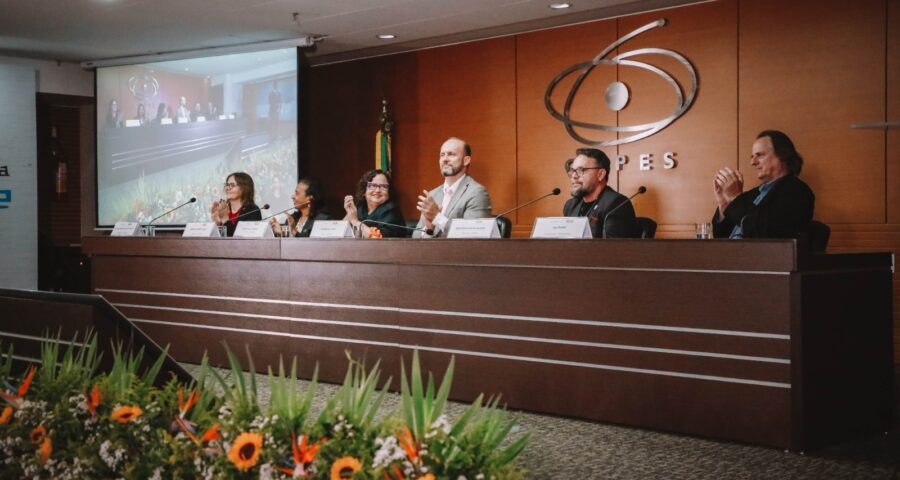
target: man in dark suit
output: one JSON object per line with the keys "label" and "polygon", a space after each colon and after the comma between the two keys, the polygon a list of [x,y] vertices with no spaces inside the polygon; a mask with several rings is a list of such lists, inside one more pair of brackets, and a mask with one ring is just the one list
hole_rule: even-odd
{"label": "man in dark suit", "polygon": [[576,155],[567,173],[570,180],[572,197],[564,204],[563,215],[569,217],[589,217],[589,223],[594,238],[626,238],[635,237],[638,230],[635,219],[635,211],[628,198],[618,193],[607,184],[610,170],[610,160],[601,150],[590,148],[576,149]]}
{"label": "man in dark suit", "polygon": [[[471,161],[471,147],[461,139],[453,137],[443,142],[439,156],[439,168],[446,181],[442,185],[430,191],[423,191],[418,198],[417,209],[422,213],[412,238],[427,238],[444,236],[451,220],[457,218],[483,218],[491,216],[492,204],[487,190],[466,173]],[[426,234],[423,230],[433,230],[433,235]]]}
{"label": "man in dark suit", "polygon": [[713,233],[716,238],[794,238],[807,229],[813,218],[815,197],[811,189],[798,176],[802,168],[803,161],[789,137],[781,131],[768,130],[760,133],[752,146],[751,161],[761,185],[748,191],[743,191],[744,178],[741,173],[726,167],[717,172],[714,182],[714,191],[718,205],[713,217]]}

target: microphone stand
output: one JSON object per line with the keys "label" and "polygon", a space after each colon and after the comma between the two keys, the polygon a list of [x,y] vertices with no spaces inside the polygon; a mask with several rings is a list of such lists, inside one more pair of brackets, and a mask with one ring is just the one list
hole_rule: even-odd
{"label": "microphone stand", "polygon": [[155,232],[152,224],[157,220],[189,204],[196,202],[196,197],[191,197],[188,201],[169,210],[155,217],[149,222],[144,226],[147,230],[147,236],[155,236]]}
{"label": "microphone stand", "polygon": [[513,208],[503,212],[495,216],[495,219],[537,202],[547,197],[552,196],[559,195],[561,192],[560,188],[556,187],[550,192],[538,198],[517,206]]}
{"label": "microphone stand", "polygon": [[434,235],[434,229],[429,229],[410,227],[404,225],[394,224],[368,219],[360,221],[363,223],[371,223],[384,226],[388,226],[396,228],[400,228],[409,231],[420,231],[428,235]]}
{"label": "microphone stand", "polygon": [[610,216],[614,212],[624,205],[631,203],[631,200],[637,196],[646,192],[647,190],[645,186],[640,186],[638,190],[632,196],[628,197],[626,201],[621,203],[612,209],[604,215],[604,221],[602,229],[602,234],[601,238],[607,238],[606,234],[607,220]]}
{"label": "microphone stand", "polygon": [[263,222],[283,213],[291,213],[291,211],[296,209],[297,207],[292,206],[286,209],[267,216],[263,218],[262,219]]}

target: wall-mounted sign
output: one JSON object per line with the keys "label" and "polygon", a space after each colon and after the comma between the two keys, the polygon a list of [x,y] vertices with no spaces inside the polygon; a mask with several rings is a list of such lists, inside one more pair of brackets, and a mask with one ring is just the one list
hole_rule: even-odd
{"label": "wall-mounted sign", "polygon": [[[698,77],[693,65],[682,55],[671,50],[656,48],[643,48],[623,52],[610,58],[606,57],[627,41],[643,33],[666,24],[666,19],[661,19],[637,29],[620,38],[608,46],[591,60],[571,66],[560,73],[549,84],[545,93],[545,106],[552,117],[563,123],[568,134],[578,142],[592,146],[612,146],[629,143],[651,136],[669,125],[686,112],[694,102],[698,88]],[[603,125],[572,119],[570,115],[572,105],[578,91],[587,76],[599,65],[608,66],[642,68],[662,77],[672,88],[675,96],[675,109],[668,116],[651,123],[623,126]],[[671,74],[656,66],[634,59],[648,55],[661,55],[670,57],[678,61],[687,71],[691,80],[690,92],[685,96],[682,86]],[[605,90],[605,104],[611,111],[619,111],[627,107],[631,94],[626,84],[618,81],[609,84]],[[566,77],[580,71],[568,93],[561,114],[551,100],[551,96],[558,83]],[[581,135],[575,131],[574,127],[605,132],[631,134],[622,138],[606,140],[592,140]]]}

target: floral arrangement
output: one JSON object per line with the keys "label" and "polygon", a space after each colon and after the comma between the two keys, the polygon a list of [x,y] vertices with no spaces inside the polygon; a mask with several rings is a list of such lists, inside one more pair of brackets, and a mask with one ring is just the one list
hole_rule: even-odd
{"label": "floral arrangement", "polygon": [[41,366],[30,366],[24,374],[12,379],[12,347],[0,363],[3,409],[0,413],[0,479],[39,478],[68,479],[126,478],[285,479],[518,479],[525,473],[513,463],[528,441],[528,433],[511,439],[515,424],[497,401],[479,398],[454,422],[444,412],[452,380],[454,360],[448,367],[437,390],[431,373],[424,383],[417,353],[413,354],[410,375],[401,367],[401,412],[381,417],[377,414],[392,379],[388,379],[378,388],[381,373],[377,362],[371,369],[351,358],[344,381],[332,398],[314,415],[313,400],[317,386],[316,374],[305,390],[299,386],[295,359],[288,373],[281,361],[276,374],[269,368],[270,401],[265,406],[258,400],[255,370],[248,351],[250,375],[246,375],[237,357],[226,348],[231,370],[227,377],[203,360],[194,382],[185,386],[172,379],[164,383],[157,382],[164,356],[142,371],[143,351],[127,351],[120,345],[112,348],[112,366],[108,372],[98,372],[100,358],[95,335],[88,334],[80,342],[47,338],[42,345]]}

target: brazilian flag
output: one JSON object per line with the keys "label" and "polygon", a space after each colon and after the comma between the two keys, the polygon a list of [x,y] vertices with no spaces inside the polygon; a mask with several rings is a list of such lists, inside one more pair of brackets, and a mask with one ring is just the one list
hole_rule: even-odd
{"label": "brazilian flag", "polygon": [[381,129],[376,133],[375,142],[375,168],[390,172],[391,164],[391,134]]}

